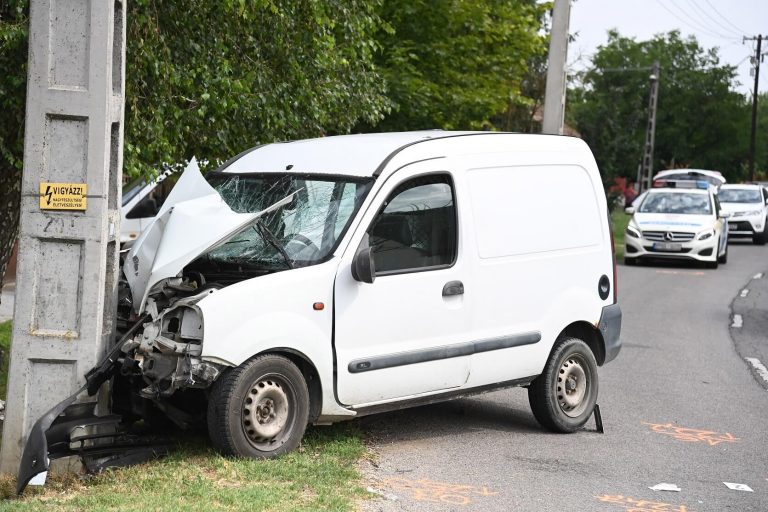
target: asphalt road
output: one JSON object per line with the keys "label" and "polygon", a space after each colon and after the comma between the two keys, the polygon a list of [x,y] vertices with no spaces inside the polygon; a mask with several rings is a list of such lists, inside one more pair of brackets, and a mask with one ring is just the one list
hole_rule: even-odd
{"label": "asphalt road", "polygon": [[[591,429],[568,435],[548,433],[539,428],[528,407],[526,389],[513,389],[436,405],[362,418],[358,423],[370,438],[376,456],[363,465],[371,491],[382,495],[362,505],[365,510],[600,511],[762,511],[768,511],[768,395],[759,371],[743,359],[750,356],[768,366],[768,248],[736,243],[730,246],[729,263],[715,270],[676,265],[619,267],[619,296],[624,314],[622,334],[623,348],[618,358],[600,369],[600,405],[606,433],[595,433],[593,421],[586,425]],[[648,488],[661,483],[676,484],[681,492],[655,491]],[[723,482],[746,484],[754,491],[730,490]],[[742,327],[733,327],[731,306],[741,316]]]}

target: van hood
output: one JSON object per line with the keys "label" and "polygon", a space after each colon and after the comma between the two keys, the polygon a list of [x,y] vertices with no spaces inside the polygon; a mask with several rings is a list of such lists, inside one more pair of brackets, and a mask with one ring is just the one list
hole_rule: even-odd
{"label": "van hood", "polygon": [[133,244],[124,262],[123,270],[133,298],[133,307],[136,313],[143,313],[149,293],[156,284],[165,279],[178,276],[186,265],[230,238],[265,214],[288,203],[293,197],[293,193],[262,211],[255,213],[237,213],[230,208],[220,195],[202,176],[197,161],[193,157],[154,219]]}
{"label": "van hood", "polygon": [[697,232],[712,227],[713,223],[713,216],[707,215],[673,214],[647,213],[635,213],[634,218],[635,222],[641,230],[652,230],[667,231],[676,230],[690,232]]}

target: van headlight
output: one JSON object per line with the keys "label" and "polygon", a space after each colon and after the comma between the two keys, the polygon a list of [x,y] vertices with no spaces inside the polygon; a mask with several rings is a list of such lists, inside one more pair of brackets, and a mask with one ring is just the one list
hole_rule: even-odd
{"label": "van headlight", "polygon": [[626,234],[634,238],[640,238],[640,234],[633,228],[628,226],[626,229]]}
{"label": "van headlight", "polygon": [[714,229],[711,229],[699,234],[697,238],[700,241],[708,239],[714,235],[715,233]]}

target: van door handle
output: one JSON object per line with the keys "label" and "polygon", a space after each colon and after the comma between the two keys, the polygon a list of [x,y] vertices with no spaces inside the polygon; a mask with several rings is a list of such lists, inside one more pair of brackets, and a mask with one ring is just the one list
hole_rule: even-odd
{"label": "van door handle", "polygon": [[449,296],[460,295],[464,294],[464,284],[460,281],[450,281],[444,285],[442,292],[443,297]]}

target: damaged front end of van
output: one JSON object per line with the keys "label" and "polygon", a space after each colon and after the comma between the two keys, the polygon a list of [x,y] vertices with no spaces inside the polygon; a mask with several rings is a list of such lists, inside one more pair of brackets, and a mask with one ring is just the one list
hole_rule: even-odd
{"label": "damaged front end of van", "polygon": [[[203,313],[197,303],[223,287],[255,275],[244,271],[218,269],[213,278],[186,267],[202,255],[222,247],[234,236],[250,228],[261,235],[267,245],[270,241],[269,228],[259,225],[262,217],[291,203],[296,192],[292,192],[255,213],[235,211],[203,177],[193,159],[153,222],[136,241],[124,261],[118,299],[118,322],[120,338],[101,361],[85,375],[85,384],[76,392],[41,416],[32,427],[22,456],[17,482],[17,493],[21,494],[29,483],[43,484],[52,459],[78,455],[89,472],[98,472],[107,467],[133,464],[167,454],[169,441],[133,429],[133,423],[171,422],[182,429],[192,426],[204,420],[204,413],[186,405],[201,403],[200,397],[229,365],[202,355],[204,327]],[[106,382],[111,382],[109,414],[97,414],[96,401],[87,401],[85,395],[94,397]],[[293,268],[286,256],[284,269]],[[278,260],[286,255],[276,250]]]}

